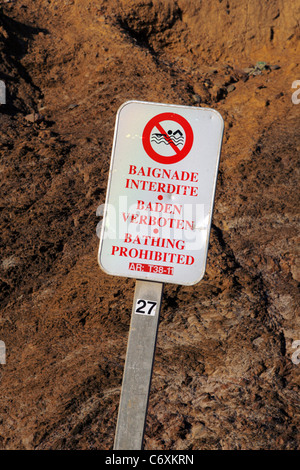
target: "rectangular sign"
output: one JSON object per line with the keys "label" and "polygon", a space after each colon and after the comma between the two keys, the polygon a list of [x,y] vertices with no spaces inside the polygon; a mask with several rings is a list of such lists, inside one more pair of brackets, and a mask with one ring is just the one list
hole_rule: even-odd
{"label": "rectangular sign", "polygon": [[99,247],[98,260],[101,268],[108,274],[146,280],[186,285],[193,285],[201,280],[205,272],[213,205],[224,125],[221,115],[213,109],[133,101],[129,101],[122,105],[117,115],[108,186]]}

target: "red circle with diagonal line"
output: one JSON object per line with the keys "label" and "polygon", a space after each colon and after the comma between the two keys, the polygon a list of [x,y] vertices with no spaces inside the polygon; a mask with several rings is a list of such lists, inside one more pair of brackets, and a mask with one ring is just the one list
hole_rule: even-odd
{"label": "red circle with diagonal line", "polygon": [[[167,112],[169,113],[162,113],[152,118],[146,125],[143,132],[142,141],[144,149],[150,158],[155,161],[162,164],[173,164],[180,161],[186,157],[192,148],[194,137],[192,127],[186,119],[179,114]],[[185,142],[183,148],[179,149],[172,141],[172,140],[165,137],[169,145],[171,146],[175,153],[171,156],[165,156],[160,154],[154,150],[151,144],[151,136],[152,130],[156,127],[162,135],[166,136],[167,134],[163,127],[163,121],[174,121],[182,127],[185,133]]]}

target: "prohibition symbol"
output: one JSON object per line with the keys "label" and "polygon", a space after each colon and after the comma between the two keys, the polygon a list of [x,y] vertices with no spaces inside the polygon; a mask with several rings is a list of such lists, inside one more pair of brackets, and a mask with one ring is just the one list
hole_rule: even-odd
{"label": "prohibition symbol", "polygon": [[[191,150],[194,140],[192,127],[186,119],[180,115],[173,113],[161,113],[150,120],[145,126],[142,137],[142,141],[144,149],[150,158],[155,161],[162,164],[173,164],[178,162],[185,158]],[[167,156],[154,149],[154,143],[159,144],[164,144],[170,146],[172,150],[172,154]],[[168,129],[165,124],[162,123],[165,121],[172,122],[180,126],[183,130],[184,134],[179,129],[174,132]],[[178,147],[182,144],[182,148]]]}

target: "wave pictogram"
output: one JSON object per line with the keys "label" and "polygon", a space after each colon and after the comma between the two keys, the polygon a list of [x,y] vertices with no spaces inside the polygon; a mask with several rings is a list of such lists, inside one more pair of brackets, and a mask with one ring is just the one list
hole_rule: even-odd
{"label": "wave pictogram", "polygon": [[156,133],[152,134],[151,137],[151,142],[158,144],[164,143],[165,145],[169,145],[172,143],[176,146],[183,145],[184,143],[184,138],[182,133],[179,129],[173,133],[172,131],[168,131],[168,134]]}

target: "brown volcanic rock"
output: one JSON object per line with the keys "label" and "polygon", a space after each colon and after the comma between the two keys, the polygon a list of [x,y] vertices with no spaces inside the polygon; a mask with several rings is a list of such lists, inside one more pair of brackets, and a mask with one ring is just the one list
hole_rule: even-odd
{"label": "brown volcanic rock", "polygon": [[[145,438],[145,449],[298,449],[299,366],[292,361],[293,341],[300,339],[297,250],[299,193],[298,188],[299,108],[291,102],[292,83],[299,78],[299,39],[297,2],[254,1],[244,6],[243,2],[149,1],[91,2],[86,0],[58,2],[21,0],[4,6],[0,19],[1,76],[8,88],[8,105],[1,105],[1,299],[0,338],[7,346],[7,363],[0,366],[0,447],[6,449],[112,449],[134,288],[134,280],[110,277],[101,272],[97,264],[97,208],[104,203],[115,116],[118,106],[130,99],[214,107],[225,117],[225,131],[206,274],[199,284],[192,287],[165,285]],[[25,115],[43,115],[42,121],[27,122]]]}

